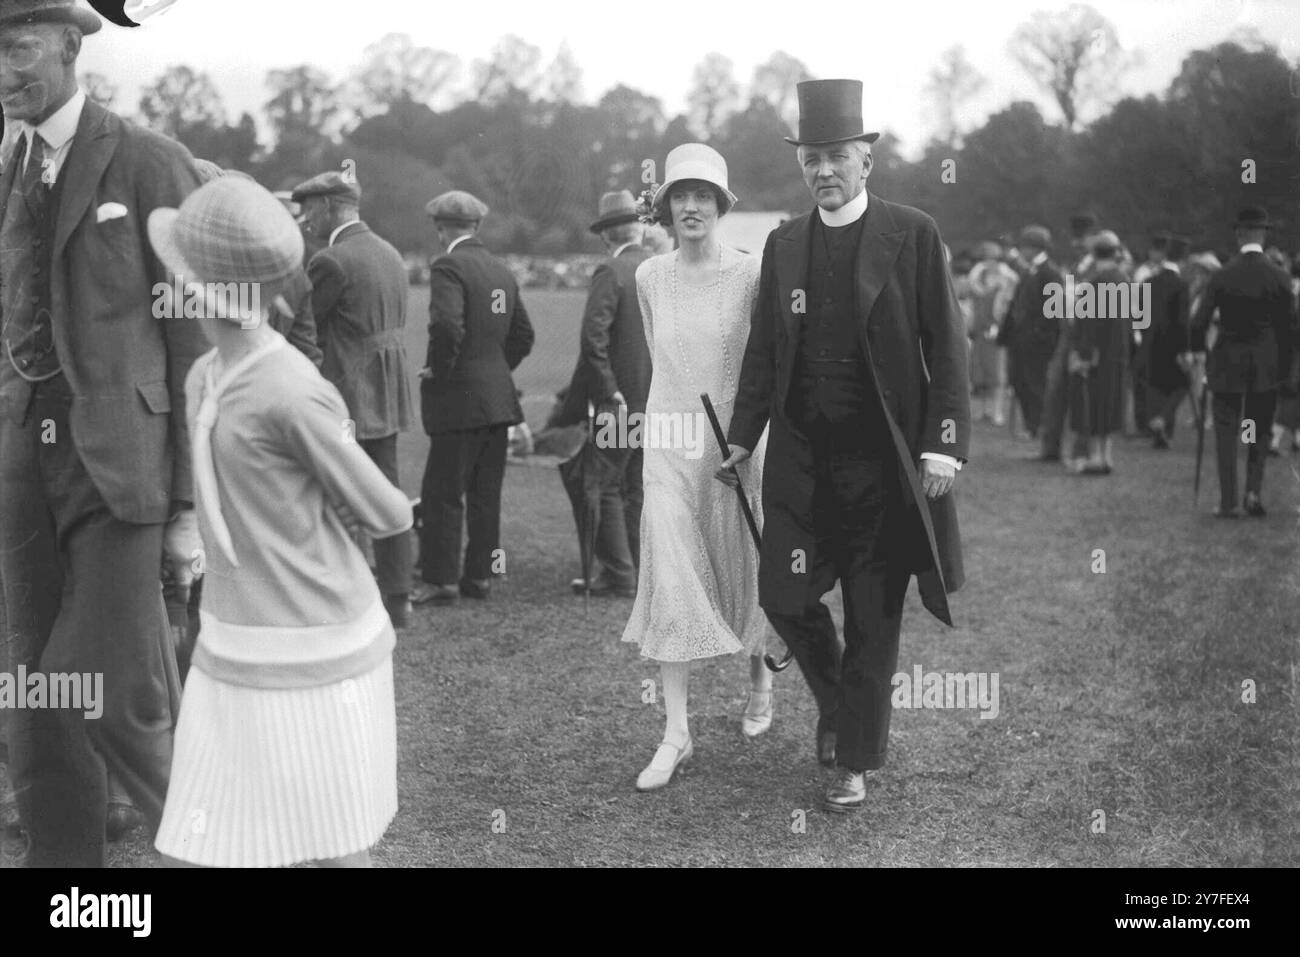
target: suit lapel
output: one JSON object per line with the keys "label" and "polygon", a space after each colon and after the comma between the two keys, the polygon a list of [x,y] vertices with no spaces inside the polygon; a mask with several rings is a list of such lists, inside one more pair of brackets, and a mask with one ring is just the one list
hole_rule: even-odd
{"label": "suit lapel", "polygon": [[116,150],[120,136],[119,128],[108,122],[109,114],[107,110],[88,100],[85,104],[69,154],[61,173],[62,191],[54,237],[53,256],[57,259],[73,230],[94,198],[102,176]]}
{"label": "suit lapel", "polygon": [[856,296],[856,313],[861,330],[865,350],[868,321],[877,299],[892,275],[893,268],[907,231],[899,229],[891,213],[882,199],[868,192],[868,208],[864,218],[862,235],[859,244],[855,282]]}
{"label": "suit lapel", "polygon": [[811,230],[811,217],[815,212],[794,221],[788,231],[778,237],[775,251],[778,287],[781,297],[781,307],[787,333],[787,343],[798,343],[799,327],[803,313],[795,313],[795,291],[802,291],[803,306],[806,311],[808,273],[810,253]]}
{"label": "suit lapel", "polygon": [[0,223],[2,223],[7,212],[7,206],[12,193],[19,164],[18,159],[18,151],[15,152],[0,174]]}

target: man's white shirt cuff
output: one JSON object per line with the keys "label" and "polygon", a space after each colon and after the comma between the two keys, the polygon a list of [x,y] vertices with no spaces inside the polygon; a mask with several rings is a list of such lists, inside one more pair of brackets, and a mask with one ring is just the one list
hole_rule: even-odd
{"label": "man's white shirt cuff", "polygon": [[956,471],[960,471],[962,467],[962,463],[955,457],[940,453],[924,452],[920,456],[921,460],[930,459],[946,463],[952,466]]}

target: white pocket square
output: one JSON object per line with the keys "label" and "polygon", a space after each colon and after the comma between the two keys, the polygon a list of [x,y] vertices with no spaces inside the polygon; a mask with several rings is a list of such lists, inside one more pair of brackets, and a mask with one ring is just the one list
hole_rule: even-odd
{"label": "white pocket square", "polygon": [[98,207],[97,212],[97,223],[101,223],[126,216],[128,211],[126,207],[122,204],[114,202],[109,202]]}

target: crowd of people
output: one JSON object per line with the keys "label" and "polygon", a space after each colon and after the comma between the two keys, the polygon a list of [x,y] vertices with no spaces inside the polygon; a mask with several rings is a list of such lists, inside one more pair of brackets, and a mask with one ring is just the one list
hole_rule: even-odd
{"label": "crowd of people", "polygon": [[[298,215],[247,175],[222,169],[92,103],[77,85],[76,58],[100,19],[71,0],[0,0],[0,91],[7,121],[0,173],[0,310],[0,574],[6,619],[0,672],[103,675],[105,704],[97,721],[72,708],[5,710],[6,827],[25,834],[32,866],[102,866],[107,839],[146,823],[169,862],[205,866],[364,865],[398,809],[392,651],[418,606],[489,600],[501,569],[501,497],[510,428],[524,419],[512,373],[531,352],[535,334],[514,273],[476,235],[489,207],[459,189],[434,197],[425,208],[443,251],[431,262],[428,348],[416,377],[429,450],[418,501],[399,491],[397,435],[415,424],[406,341],[409,271],[400,254],[361,220],[362,187],[352,170],[318,172],[291,192]],[[982,418],[1005,422],[1009,386],[1044,459],[1059,460],[1067,417],[1082,473],[1106,474],[1129,393],[1156,445],[1167,445],[1198,354],[1208,351],[1225,515],[1235,511],[1235,445],[1243,418],[1268,433],[1278,390],[1289,382],[1294,305],[1289,279],[1263,255],[1268,215],[1247,209],[1236,224],[1242,255],[1200,282],[1178,236],[1152,243],[1150,321],[1136,340],[1129,315],[1047,306],[1063,276],[1041,225],[952,263],[933,218],[866,190],[873,163],[859,80],[800,82],[798,130],[788,141],[815,208],[773,230],[759,258],[726,247],[717,226],[735,204],[724,156],[703,143],[682,144],[666,157],[663,184],[601,196],[592,228],[608,251],[589,283],[576,364],[557,423],[584,423],[589,438],[561,470],[585,546],[575,592],[631,602],[624,639],[661,666],[667,726],[636,788],[659,790],[694,753],[687,697],[692,662],[745,651],[752,685],[741,727],[751,737],[772,727],[776,662],[763,657],[772,632],[784,641],[818,704],[813,755],[834,772],[821,797],[825,811],[846,814],[866,803],[869,775],[885,764],[904,597],[914,575],[926,610],[951,626],[948,597],[965,579],[953,489],[971,448],[971,395]],[[596,426],[631,415],[698,418],[707,395],[723,448],[596,440]],[[1103,285],[1133,279],[1119,238],[1080,220],[1074,278]],[[1262,444],[1250,450],[1244,507],[1261,515]],[[842,639],[822,598],[838,584],[845,600]],[[176,648],[171,621],[188,624],[188,644]],[[677,247],[654,254],[652,247],[667,227]],[[1218,340],[1204,343],[1217,312]]]}
{"label": "crowd of people", "polygon": [[[1149,440],[1155,449],[1169,449],[1185,402],[1190,404],[1193,428],[1214,429],[1220,490],[1219,516],[1265,515],[1261,497],[1264,459],[1300,449],[1297,389],[1300,330],[1300,264],[1271,242],[1268,211],[1248,206],[1232,224],[1240,253],[1226,264],[1210,249],[1194,250],[1189,238],[1159,229],[1148,238],[1145,262],[1138,265],[1122,240],[1088,213],[1072,216],[1070,256],[1063,264],[1055,258],[1052,234],[1039,224],[1025,227],[1018,236],[982,242],[952,257],[954,282],[970,336],[973,415],[976,419],[1014,427],[1018,410],[1024,439],[1038,441],[1035,461],[1064,463],[1082,475],[1104,476],[1114,469],[1112,438],[1121,433]],[[1236,501],[1238,445],[1248,445],[1244,499]]]}

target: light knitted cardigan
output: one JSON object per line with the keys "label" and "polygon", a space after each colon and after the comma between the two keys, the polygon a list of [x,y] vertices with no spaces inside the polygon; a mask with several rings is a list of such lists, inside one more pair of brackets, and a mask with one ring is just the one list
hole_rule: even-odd
{"label": "light knitted cardigan", "polygon": [[[203,430],[196,427],[216,349],[196,360],[186,380],[187,416],[195,440],[196,506],[204,549],[204,585],[200,612],[201,630],[192,663],[211,677],[237,685],[268,688],[300,688],[329,684],[368,673],[392,651],[396,638],[368,565],[331,504],[343,503],[373,536],[383,539],[409,530],[414,522],[411,505],[354,440],[347,409],[337,389],[322,377],[314,365],[277,335],[275,340],[229,371],[218,388],[209,459],[198,446]],[[236,565],[219,542],[218,525],[225,524]],[[205,496],[204,488],[217,490],[217,507]]]}

